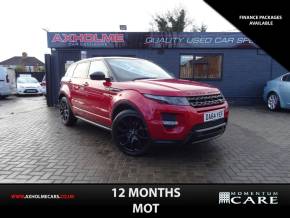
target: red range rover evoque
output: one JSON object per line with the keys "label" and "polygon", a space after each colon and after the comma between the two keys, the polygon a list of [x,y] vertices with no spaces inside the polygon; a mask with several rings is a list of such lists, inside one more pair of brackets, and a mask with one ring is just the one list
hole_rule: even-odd
{"label": "red range rover evoque", "polygon": [[134,156],[144,154],[152,144],[161,143],[190,143],[210,140],[224,133],[227,124],[229,109],[225,98],[219,90],[209,85],[197,82],[176,79],[159,66],[149,61],[142,59],[122,57],[101,57],[82,60],[72,64],[61,81],[61,86],[59,95],[60,111],[62,121],[66,126],[73,125],[79,119],[111,131],[113,140],[120,150],[127,154]]}

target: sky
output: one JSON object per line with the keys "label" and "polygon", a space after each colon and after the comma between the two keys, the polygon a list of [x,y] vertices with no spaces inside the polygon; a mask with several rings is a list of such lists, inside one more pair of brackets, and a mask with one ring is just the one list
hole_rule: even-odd
{"label": "sky", "polygon": [[47,39],[45,30],[53,32],[79,32],[83,31],[96,32],[108,31],[109,32],[119,31],[119,25],[127,25],[127,32],[144,32],[149,31],[152,17],[157,14],[164,14],[168,11],[178,7],[182,7],[186,9],[189,18],[193,20],[195,24],[199,25],[204,24],[208,26],[207,32],[216,32],[239,31],[202,0],[106,0],[10,0],[1,0],[0,24],[1,28],[0,37],[0,62],[14,56],[20,56],[23,52],[27,52],[29,56],[34,56],[43,61],[45,53],[50,53],[50,49],[47,48]]}

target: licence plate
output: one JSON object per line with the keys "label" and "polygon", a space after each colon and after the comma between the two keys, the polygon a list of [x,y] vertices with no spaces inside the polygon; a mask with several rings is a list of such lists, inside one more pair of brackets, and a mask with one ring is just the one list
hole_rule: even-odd
{"label": "licence plate", "polygon": [[223,109],[221,110],[212,111],[204,113],[204,122],[212,121],[224,118],[224,111]]}
{"label": "licence plate", "polygon": [[29,90],[29,89],[25,91],[28,93],[36,93],[38,91],[36,90]]}

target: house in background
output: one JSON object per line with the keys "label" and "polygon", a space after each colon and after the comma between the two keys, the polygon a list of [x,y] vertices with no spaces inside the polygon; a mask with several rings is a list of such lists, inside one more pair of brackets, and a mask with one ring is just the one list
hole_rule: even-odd
{"label": "house in background", "polygon": [[26,52],[24,52],[23,51],[22,56],[15,56],[6,60],[0,62],[0,66],[13,69],[17,72],[44,72],[44,63],[38,59],[37,58],[28,56]]}

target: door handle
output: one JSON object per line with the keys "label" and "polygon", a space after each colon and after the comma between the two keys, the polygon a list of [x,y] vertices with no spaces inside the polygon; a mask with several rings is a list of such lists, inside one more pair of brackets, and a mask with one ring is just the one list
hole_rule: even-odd
{"label": "door handle", "polygon": [[88,82],[84,82],[83,85],[84,86],[88,86],[90,84]]}

